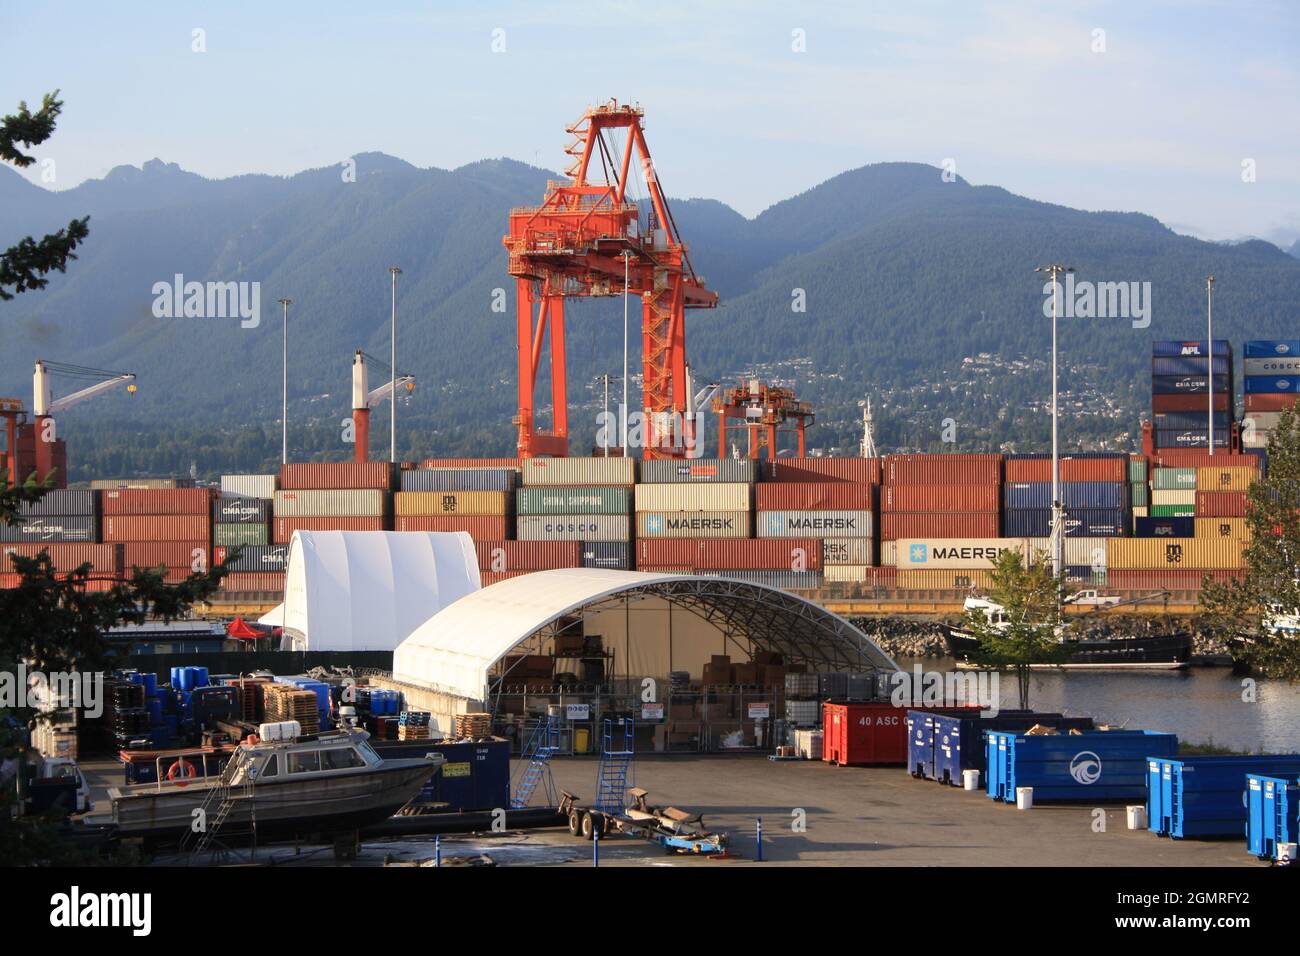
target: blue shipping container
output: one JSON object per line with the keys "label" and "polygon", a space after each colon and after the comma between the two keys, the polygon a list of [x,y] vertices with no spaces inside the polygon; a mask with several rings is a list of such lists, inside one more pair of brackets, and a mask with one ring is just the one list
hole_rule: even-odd
{"label": "blue shipping container", "polygon": [[[1154,413],[1153,418],[1153,425],[1158,430],[1169,430],[1204,429],[1206,425],[1208,414],[1206,410],[1191,412]],[[1215,411],[1213,419],[1216,429],[1227,428],[1230,424],[1230,413],[1226,411]]]}
{"label": "blue shipping container", "polygon": [[[1209,376],[1200,376],[1186,375],[1184,376],[1152,376],[1152,393],[1157,395],[1164,394],[1206,394],[1209,389]],[[1216,394],[1226,393],[1230,387],[1229,375],[1214,375],[1214,390]]]}
{"label": "blue shipping container", "polygon": [[[1180,430],[1154,431],[1154,447],[1159,448],[1207,448],[1209,443],[1206,430],[1202,428],[1198,430]],[[1227,447],[1229,439],[1228,429],[1220,430],[1216,429],[1214,439],[1214,448]]]}
{"label": "blue shipping container", "polygon": [[[1211,359],[1206,356],[1158,357],[1152,359],[1152,374],[1168,376],[1195,375],[1208,375]],[[1213,372],[1217,375],[1226,375],[1231,374],[1230,358],[1226,355],[1213,357]]]}
{"label": "blue shipping container", "polygon": [[1300,754],[1250,756],[1210,755],[1148,760],[1148,789],[1147,798],[1148,830],[1175,838],[1243,835],[1246,827],[1246,774],[1253,773],[1280,776],[1300,776]]}
{"label": "blue shipping container", "polygon": [[1300,785],[1294,780],[1253,773],[1247,773],[1247,848],[1251,854],[1261,859],[1273,860],[1277,858],[1277,849],[1280,844],[1300,842]]}
{"label": "blue shipping container", "polygon": [[414,469],[400,472],[401,491],[500,491],[513,492],[518,483],[519,471],[507,468],[441,468],[437,469]]}
{"label": "blue shipping container", "polygon": [[1261,358],[1290,357],[1300,355],[1300,340],[1248,340],[1243,343],[1243,358]]}
{"label": "blue shipping container", "polygon": [[1068,510],[1065,521],[1064,532],[1066,537],[1121,537],[1128,535],[1129,513],[1123,509],[1109,509],[1105,510],[1089,509],[1087,510]]}
{"label": "blue shipping container", "polygon": [[1300,378],[1293,376],[1256,376],[1246,376],[1244,382],[1244,393],[1249,394],[1293,394],[1300,390]]}
{"label": "blue shipping container", "polygon": [[[1180,341],[1176,340],[1155,340],[1152,344],[1152,351],[1153,357],[1190,356],[1203,356],[1209,354],[1205,340]],[[1227,339],[1213,340],[1213,353],[1217,356],[1225,356],[1230,354],[1231,350]]]}
{"label": "blue shipping container", "polygon": [[1146,798],[1148,786],[1148,761],[1150,757],[1175,756],[1178,746],[1177,735],[1148,731],[1086,731],[1080,734],[1025,736],[1013,732],[990,731],[987,736],[987,794],[993,799],[1015,803],[1017,787],[1032,787],[1035,802],[1074,800],[1130,800]]}
{"label": "blue shipping container", "polygon": [[[1128,505],[1128,485],[1124,482],[1075,482],[1061,482],[1062,501],[1067,509],[1121,509]],[[1050,509],[1052,502],[1051,494],[1052,484],[1048,482],[1024,482],[1008,483],[1005,487],[1004,500],[1006,509]]]}
{"label": "blue shipping container", "polygon": [[1147,517],[1139,516],[1134,518],[1135,537],[1162,537],[1189,538],[1195,536],[1195,517]]}

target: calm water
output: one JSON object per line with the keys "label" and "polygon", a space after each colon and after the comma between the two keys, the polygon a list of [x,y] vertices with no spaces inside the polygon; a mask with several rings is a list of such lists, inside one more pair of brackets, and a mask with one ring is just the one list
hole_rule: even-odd
{"label": "calm water", "polygon": [[[1093,716],[1099,721],[1122,724],[1129,728],[1176,732],[1186,742],[1216,744],[1242,750],[1274,752],[1300,752],[1300,684],[1259,680],[1255,702],[1243,702],[1243,679],[1226,668],[1192,668],[1184,671],[1131,673],[1042,672],[1033,674],[1029,702],[1034,710]],[[949,659],[899,658],[897,664],[910,671],[917,662],[926,670],[950,670],[955,664]],[[1000,684],[1002,707],[1017,707],[1017,689],[1014,674],[1002,674]]]}

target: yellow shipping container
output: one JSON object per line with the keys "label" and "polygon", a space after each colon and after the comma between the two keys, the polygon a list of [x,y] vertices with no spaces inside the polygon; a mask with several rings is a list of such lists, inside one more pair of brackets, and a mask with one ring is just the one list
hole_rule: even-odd
{"label": "yellow shipping container", "polygon": [[1197,517],[1195,521],[1195,537],[1200,538],[1237,538],[1247,540],[1251,539],[1245,517]]}
{"label": "yellow shipping container", "polygon": [[513,496],[509,492],[497,491],[418,491],[414,492],[397,492],[394,496],[394,507],[396,516],[430,516],[453,515],[480,516],[501,516],[509,514],[509,507]]}
{"label": "yellow shipping container", "polygon": [[1210,466],[1197,467],[1197,491],[1246,491],[1254,481],[1257,473],[1253,467],[1245,466],[1230,466],[1226,467]]}
{"label": "yellow shipping container", "polygon": [[1242,552],[1246,541],[1240,538],[1112,538],[1107,541],[1107,570],[1156,570],[1180,568],[1198,570],[1229,570],[1243,567]]}
{"label": "yellow shipping container", "polygon": [[874,569],[868,565],[833,564],[824,566],[823,572],[825,582],[865,582]]}
{"label": "yellow shipping container", "polygon": [[635,512],[721,512],[750,511],[752,503],[752,485],[745,483],[667,483],[663,484],[638,484],[635,489]]}
{"label": "yellow shipping container", "polygon": [[896,577],[896,588],[908,590],[966,590],[973,587],[986,589],[992,587],[991,573],[987,571],[963,569],[951,570],[900,570]]}

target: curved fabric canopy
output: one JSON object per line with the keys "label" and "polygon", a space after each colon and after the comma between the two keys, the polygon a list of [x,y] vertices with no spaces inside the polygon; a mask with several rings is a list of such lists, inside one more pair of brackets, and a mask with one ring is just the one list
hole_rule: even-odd
{"label": "curved fabric canopy", "polygon": [[897,670],[897,665],[853,624],[813,603],[783,590],[725,578],[596,569],[574,568],[543,571],[511,578],[472,593],[430,617],[394,650],[393,677],[468,699],[484,700],[491,667],[550,623],[581,610],[592,610],[636,596],[661,597],[675,606],[685,606],[720,628],[742,633],[759,649],[780,652],[786,660],[801,661],[826,670]]}
{"label": "curved fabric canopy", "polygon": [[392,650],[419,626],[441,610],[480,588],[477,556],[472,538],[466,532],[404,532],[296,531],[291,539],[287,564],[285,599],[282,612],[272,611],[258,622],[283,624],[285,647],[294,650]]}

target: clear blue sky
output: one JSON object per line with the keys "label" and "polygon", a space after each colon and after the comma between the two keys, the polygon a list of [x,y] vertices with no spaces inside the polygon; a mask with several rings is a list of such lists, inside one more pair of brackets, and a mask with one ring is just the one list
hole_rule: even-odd
{"label": "clear blue sky", "polygon": [[[37,152],[56,161],[56,189],[156,156],[213,178],[254,171],[286,174],[378,149],[422,166],[450,168],[485,157],[507,156],[555,170],[564,165],[565,126],[589,104],[613,97],[642,103],[660,175],[671,195],[716,197],[749,215],[849,168],[885,160],[954,161],[961,177],[1083,209],[1145,210],[1178,229],[1216,239],[1255,235],[1286,242],[1300,236],[1300,1],[1196,0],[1136,2],[765,3],[647,0],[643,2],[209,3],[36,3],[6,0],[0,10],[0,110],[60,87],[67,103],[57,136]],[[205,30],[207,53],[190,52],[195,27]],[[1242,183],[1242,160],[1254,159],[1258,181]],[[795,29],[806,31],[806,52],[791,49]],[[1105,52],[1092,52],[1095,29],[1105,30]],[[493,30],[504,30],[505,52],[493,52]]]}

